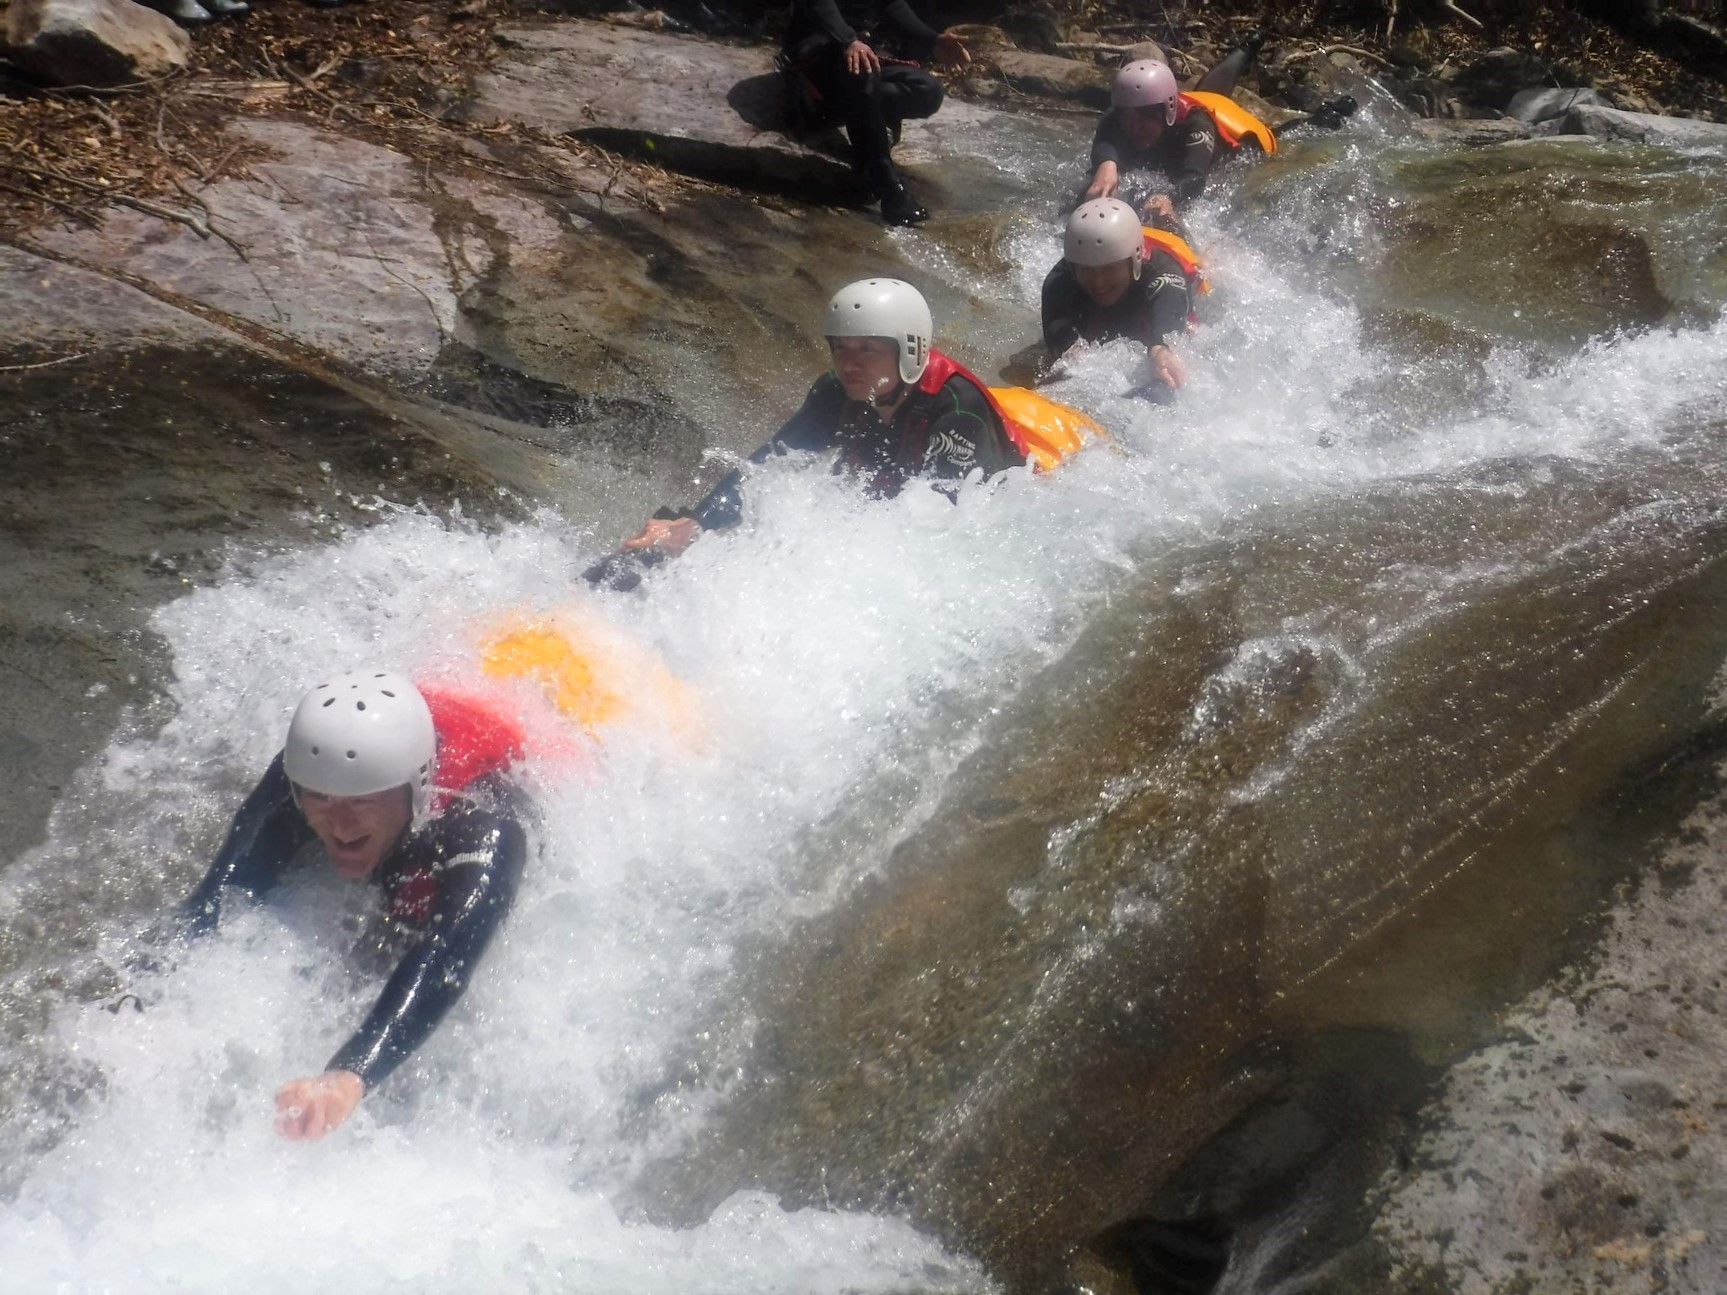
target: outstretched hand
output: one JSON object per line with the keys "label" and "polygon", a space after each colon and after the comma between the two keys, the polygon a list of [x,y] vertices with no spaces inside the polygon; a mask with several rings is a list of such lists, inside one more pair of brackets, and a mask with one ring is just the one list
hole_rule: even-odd
{"label": "outstretched hand", "polygon": [[949,32],[943,32],[937,39],[933,47],[932,60],[937,67],[946,70],[959,70],[970,65],[972,58],[964,43],[956,36]]}
{"label": "outstretched hand", "polygon": [[1083,196],[1085,201],[1114,197],[1119,188],[1119,170],[1115,162],[1106,160],[1100,163]]}
{"label": "outstretched hand", "polygon": [[283,1136],[295,1140],[316,1140],[340,1126],[352,1113],[364,1095],[365,1084],[358,1075],[346,1070],[331,1070],[319,1075],[290,1081],[279,1089],[275,1099],[277,1112],[276,1127]]}
{"label": "outstretched hand", "polygon": [[675,557],[685,551],[700,533],[701,527],[693,518],[681,517],[673,519],[650,519],[638,534],[624,541],[622,547],[625,551],[657,549]]}
{"label": "outstretched hand", "polygon": [[1149,348],[1148,357],[1153,370],[1159,380],[1172,390],[1178,390],[1183,386],[1186,379],[1185,366],[1178,355],[1165,345],[1155,345]]}

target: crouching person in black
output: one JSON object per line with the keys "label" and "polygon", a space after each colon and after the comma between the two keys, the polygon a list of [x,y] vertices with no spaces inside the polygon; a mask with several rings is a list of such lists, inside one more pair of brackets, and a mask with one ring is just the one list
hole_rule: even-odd
{"label": "crouching person in black", "polygon": [[853,151],[853,163],[880,202],[883,220],[892,225],[911,225],[927,219],[929,214],[907,191],[892,162],[891,149],[905,120],[933,116],[945,97],[942,86],[921,64],[958,67],[970,62],[969,52],[955,36],[937,33],[918,17],[906,0],[793,0],[791,20],[781,57],[808,92],[816,117],[844,125]]}

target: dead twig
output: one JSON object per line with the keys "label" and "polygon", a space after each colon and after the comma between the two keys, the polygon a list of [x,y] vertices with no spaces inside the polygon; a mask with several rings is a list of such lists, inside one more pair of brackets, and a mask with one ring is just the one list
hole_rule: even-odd
{"label": "dead twig", "polygon": [[94,354],[94,352],[84,352],[35,363],[16,365],[0,366],[0,373],[15,373],[42,369],[76,361]]}
{"label": "dead twig", "polygon": [[[110,187],[67,174],[47,165],[40,164],[27,168],[8,163],[0,163],[4,169],[35,179],[47,179],[99,196],[103,202],[127,207],[188,228],[205,241],[214,236],[228,244],[242,261],[250,260],[246,248],[224,231],[192,213],[179,210],[123,192],[116,192]],[[45,195],[31,194],[49,201]]]}
{"label": "dead twig", "polygon": [[1481,21],[1458,7],[1454,0],[1440,0],[1440,8],[1458,17],[1477,30],[1482,30],[1484,25]]}
{"label": "dead twig", "polygon": [[93,223],[94,217],[88,207],[79,207],[36,190],[28,189],[0,182],[0,190],[40,202],[59,209],[72,216]]}
{"label": "dead twig", "polygon": [[107,128],[112,138],[119,139],[123,137],[123,132],[118,118],[97,99],[90,99],[88,105],[92,111],[103,123]]}
{"label": "dead twig", "polygon": [[1293,61],[1297,59],[1328,56],[1334,52],[1342,52],[1366,59],[1383,68],[1390,69],[1395,66],[1390,60],[1369,50],[1351,45],[1336,44],[1327,46],[1316,45],[1308,49],[1296,51],[1288,56],[1286,61]]}
{"label": "dead twig", "polygon": [[1100,53],[1119,56],[1127,54],[1133,47],[1119,44],[1072,42],[1055,42],[1055,48],[1064,52]]}

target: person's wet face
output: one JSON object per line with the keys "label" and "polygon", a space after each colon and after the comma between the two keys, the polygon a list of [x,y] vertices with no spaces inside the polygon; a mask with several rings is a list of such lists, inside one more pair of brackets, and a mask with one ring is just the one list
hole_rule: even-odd
{"label": "person's wet face", "polygon": [[1133,282],[1133,261],[1129,258],[1097,266],[1074,265],[1072,269],[1076,281],[1089,299],[1099,308],[1108,308],[1121,300]]}
{"label": "person's wet face", "polygon": [[898,346],[893,339],[884,337],[830,337],[828,341],[833,369],[844,389],[848,399],[855,401],[878,400],[892,393],[900,383]]}
{"label": "person's wet face", "polygon": [[324,847],[339,874],[352,881],[367,877],[399,842],[413,818],[410,788],[404,786],[369,795],[357,796],[335,796],[298,788],[299,803],[308,823]]}
{"label": "person's wet face", "polygon": [[1166,108],[1162,105],[1128,107],[1121,110],[1121,123],[1124,135],[1136,148],[1145,149],[1156,144],[1166,126]]}

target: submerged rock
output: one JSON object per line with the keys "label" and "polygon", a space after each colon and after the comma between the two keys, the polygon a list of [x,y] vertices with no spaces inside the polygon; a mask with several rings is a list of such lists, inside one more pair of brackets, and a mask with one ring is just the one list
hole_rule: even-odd
{"label": "submerged rock", "polygon": [[5,28],[11,58],[32,74],[53,85],[107,87],[158,79],[187,66],[192,46],[189,36],[167,17],[130,0],[10,0]]}
{"label": "submerged rock", "polygon": [[1575,108],[1585,106],[1608,107],[1612,105],[1595,90],[1590,88],[1557,88],[1541,87],[1520,91],[1514,95],[1506,109],[1507,116],[1532,126],[1564,115]]}
{"label": "submerged rock", "polygon": [[1542,123],[1541,134],[1589,135],[1598,138],[1673,147],[1714,146],[1727,145],[1727,124],[1633,112],[1591,104],[1578,104],[1560,116]]}

